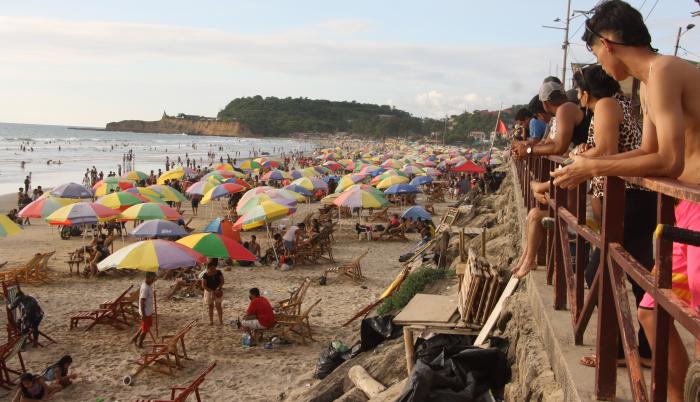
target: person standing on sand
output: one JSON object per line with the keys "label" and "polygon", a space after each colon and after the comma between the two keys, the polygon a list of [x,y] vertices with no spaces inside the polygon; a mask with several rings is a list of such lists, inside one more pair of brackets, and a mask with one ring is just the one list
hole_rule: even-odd
{"label": "person standing on sand", "polygon": [[216,307],[219,323],[223,325],[223,307],[222,309],[224,277],[223,274],[217,267],[218,263],[217,259],[212,259],[208,262],[206,271],[203,274],[201,281],[201,285],[204,291],[204,295],[203,299],[204,303],[208,308],[208,312],[210,321],[210,325],[213,325],[213,315],[214,307]]}
{"label": "person standing on sand", "polygon": [[145,280],[140,287],[139,300],[139,313],[141,317],[141,324],[139,329],[136,334],[132,337],[131,342],[135,343],[139,348],[143,348],[143,342],[153,323],[154,305],[154,292],[152,286],[157,278],[156,273],[152,272],[147,272]]}

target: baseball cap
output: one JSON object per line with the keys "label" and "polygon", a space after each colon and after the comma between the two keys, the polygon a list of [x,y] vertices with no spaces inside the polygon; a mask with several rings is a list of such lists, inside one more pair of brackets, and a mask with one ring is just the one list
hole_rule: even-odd
{"label": "baseball cap", "polygon": [[561,95],[565,96],[565,92],[561,84],[551,81],[550,82],[546,82],[541,85],[539,92],[539,100],[543,102],[548,101],[552,99],[552,94],[558,91]]}

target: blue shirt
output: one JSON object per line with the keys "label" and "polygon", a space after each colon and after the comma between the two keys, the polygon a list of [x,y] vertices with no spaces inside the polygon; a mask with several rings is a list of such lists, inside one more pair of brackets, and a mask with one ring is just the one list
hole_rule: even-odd
{"label": "blue shirt", "polygon": [[538,139],[542,139],[546,130],[547,124],[533,117],[529,123],[529,138]]}

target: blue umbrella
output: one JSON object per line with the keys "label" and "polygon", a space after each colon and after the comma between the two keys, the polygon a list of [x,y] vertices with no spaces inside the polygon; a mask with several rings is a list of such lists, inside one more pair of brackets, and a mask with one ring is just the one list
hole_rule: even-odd
{"label": "blue umbrella", "polygon": [[417,220],[419,218],[426,220],[431,220],[432,218],[430,214],[421,206],[414,206],[407,209],[402,215],[402,217],[413,220]]}
{"label": "blue umbrella", "polygon": [[149,220],[137,226],[130,234],[131,236],[138,237],[142,237],[171,238],[179,238],[189,234],[185,229],[174,222],[160,219]]}
{"label": "blue umbrella", "polygon": [[415,178],[411,180],[409,184],[415,186],[423,185],[431,183],[433,180],[431,176],[416,176]]}
{"label": "blue umbrella", "polygon": [[389,188],[383,192],[388,195],[399,194],[409,194],[418,193],[421,191],[417,187],[410,184],[402,184],[395,184],[389,187]]}
{"label": "blue umbrella", "polygon": [[284,186],[283,189],[291,191],[300,194],[304,196],[313,196],[312,192],[305,188],[301,186],[294,184],[289,184],[291,185]]}
{"label": "blue umbrella", "polygon": [[221,225],[223,220],[222,218],[215,218],[207,224],[208,225],[204,228],[203,232],[212,233],[222,234],[223,233]]}
{"label": "blue umbrella", "polygon": [[68,183],[55,187],[50,193],[51,195],[56,197],[63,198],[71,198],[75,199],[82,198],[93,198],[93,191],[79,184],[75,183]]}

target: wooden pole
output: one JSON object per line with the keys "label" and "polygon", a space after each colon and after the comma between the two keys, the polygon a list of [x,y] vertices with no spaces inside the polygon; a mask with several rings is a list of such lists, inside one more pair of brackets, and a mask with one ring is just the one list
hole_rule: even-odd
{"label": "wooden pole", "polygon": [[403,336],[405,349],[406,365],[408,375],[410,376],[413,369],[414,363],[414,345],[413,334],[409,326],[403,326]]}

